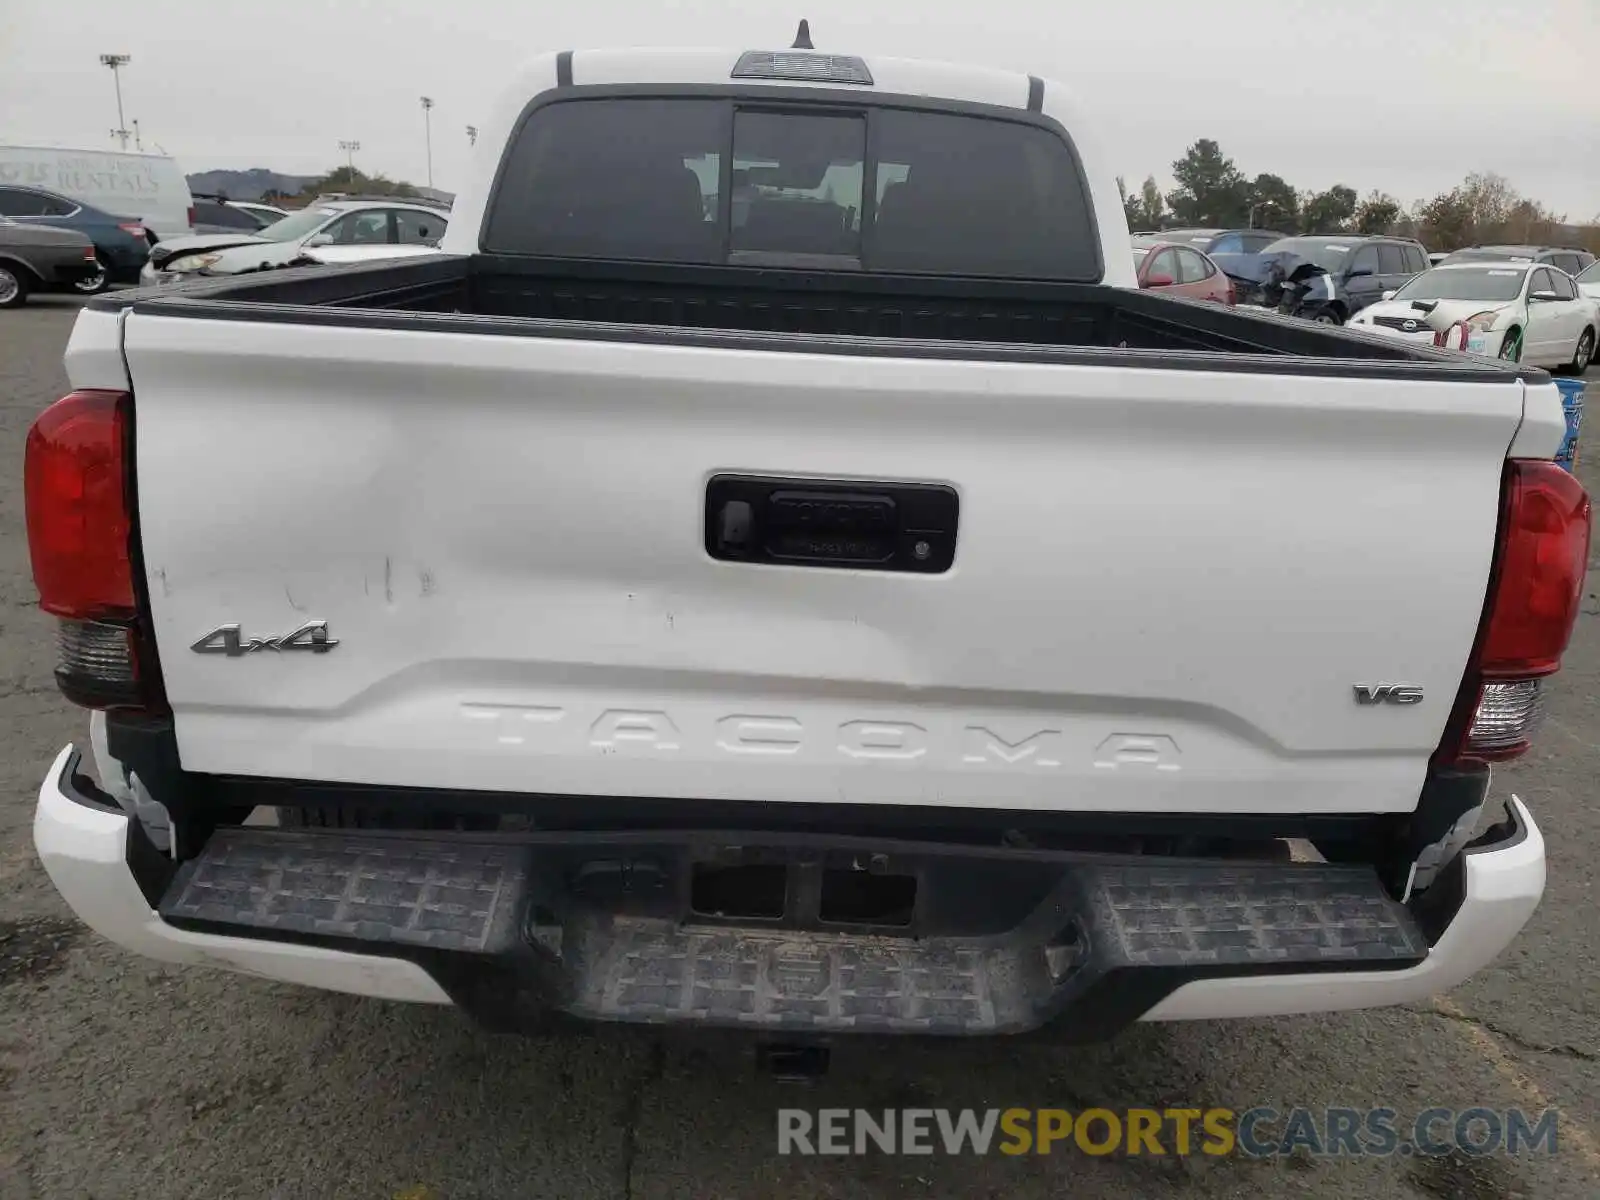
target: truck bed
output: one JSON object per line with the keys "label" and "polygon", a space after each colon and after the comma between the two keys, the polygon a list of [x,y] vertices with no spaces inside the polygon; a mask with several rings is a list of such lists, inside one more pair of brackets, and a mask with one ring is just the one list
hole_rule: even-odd
{"label": "truck bed", "polygon": [[101,296],[90,307],[194,318],[563,338],[869,355],[1067,363],[1237,372],[1447,379],[1543,378],[1543,372],[1409,345],[1350,330],[1126,289],[1084,284],[940,279],[844,272],[784,271],[443,255],[419,260],[286,270],[195,281],[177,287]]}

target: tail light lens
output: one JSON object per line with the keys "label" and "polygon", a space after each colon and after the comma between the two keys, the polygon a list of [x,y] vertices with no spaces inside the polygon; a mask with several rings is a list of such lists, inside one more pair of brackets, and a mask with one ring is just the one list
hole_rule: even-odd
{"label": "tail light lens", "polygon": [[1549,675],[1558,669],[1577,615],[1586,570],[1590,535],[1590,499],[1575,477],[1553,462],[1513,461],[1508,471],[1506,512],[1499,573],[1490,604],[1480,666],[1487,678],[1517,678]]}
{"label": "tail light lens", "polygon": [[27,437],[24,468],[26,523],[34,578],[43,610],[62,619],[56,679],[68,698],[91,707],[162,708],[149,640],[140,624],[132,558],[131,447],[131,397],[122,391],[77,390],[53,404],[36,420]]}
{"label": "tail light lens", "polygon": [[144,224],[137,222],[124,222],[118,224],[118,228],[134,237],[141,238],[146,238],[146,230]]}
{"label": "tail light lens", "polygon": [[1558,670],[1578,613],[1587,566],[1591,524],[1590,499],[1575,477],[1552,462],[1512,460],[1507,466],[1495,564],[1475,650],[1437,760],[1446,763],[1506,760],[1526,752],[1542,706],[1542,681]]}
{"label": "tail light lens", "polygon": [[129,619],[133,616],[134,600],[129,548],[130,532],[126,495],[127,395],[109,391],[76,391],[53,404],[35,422],[26,440],[24,479],[28,536],[35,581],[45,612],[72,619]]}
{"label": "tail light lens", "polygon": [[191,230],[197,222],[197,208],[192,205],[187,208],[187,221]]}

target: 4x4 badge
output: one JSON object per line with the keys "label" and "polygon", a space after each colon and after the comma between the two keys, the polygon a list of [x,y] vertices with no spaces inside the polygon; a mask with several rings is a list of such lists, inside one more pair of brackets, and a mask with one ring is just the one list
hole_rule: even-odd
{"label": "4x4 badge", "polygon": [[191,645],[191,649],[197,653],[220,654],[235,657],[259,651],[308,651],[314,653],[326,653],[340,643],[329,635],[326,621],[309,621],[289,634],[274,637],[243,639],[239,624],[227,624],[216,628]]}

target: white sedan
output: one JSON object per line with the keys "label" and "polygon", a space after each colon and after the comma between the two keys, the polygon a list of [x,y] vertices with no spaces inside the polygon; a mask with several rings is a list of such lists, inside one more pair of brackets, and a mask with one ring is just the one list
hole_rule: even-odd
{"label": "white sedan", "polygon": [[1541,264],[1489,262],[1465,262],[1431,268],[1351,318],[1351,326],[1425,344],[1444,344],[1441,335],[1457,324],[1466,326],[1468,352],[1557,369],[1584,370],[1593,359],[1600,322],[1600,303],[1582,294],[1573,278],[1561,270]]}
{"label": "white sedan", "polygon": [[336,259],[342,249],[354,249],[353,258],[395,257],[394,251],[412,247],[433,248],[446,230],[449,212],[436,206],[402,199],[353,200],[344,198],[316,202],[252,234],[204,235],[165,241],[152,248],[139,280],[146,286],[181,282],[194,277],[224,275],[288,266],[310,255],[317,260],[324,249],[336,252],[329,259]]}

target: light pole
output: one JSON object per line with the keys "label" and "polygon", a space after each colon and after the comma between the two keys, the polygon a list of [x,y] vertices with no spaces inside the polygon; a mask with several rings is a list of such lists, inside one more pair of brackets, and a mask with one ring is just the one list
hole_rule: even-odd
{"label": "light pole", "polygon": [[339,140],[339,147],[347,154],[347,164],[352,184],[355,177],[355,171],[353,163],[353,154],[361,149],[361,143],[357,140]]}
{"label": "light pole", "polygon": [[431,152],[431,110],[434,105],[433,99],[427,96],[421,96],[420,100],[425,120],[425,133],[427,157],[427,169],[428,187],[432,190],[433,184]]}
{"label": "light pole", "polygon": [[466,125],[466,130],[470,146],[475,146],[478,132],[477,127],[473,125]]}
{"label": "light pole", "polygon": [[122,98],[120,92],[120,68],[131,62],[131,56],[126,54],[100,54],[99,62],[110,69],[113,75],[118,109],[118,127],[111,131],[112,135],[119,138],[124,151],[126,151],[129,135],[124,119]]}

